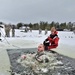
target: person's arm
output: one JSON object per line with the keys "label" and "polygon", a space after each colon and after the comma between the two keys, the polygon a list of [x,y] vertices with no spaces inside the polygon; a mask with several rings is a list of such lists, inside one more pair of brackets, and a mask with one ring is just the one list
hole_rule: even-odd
{"label": "person's arm", "polygon": [[60,37],[56,37],[54,40],[55,44],[58,44],[59,38]]}
{"label": "person's arm", "polygon": [[50,37],[48,37],[48,40],[50,41],[54,40]]}
{"label": "person's arm", "polygon": [[51,43],[50,47],[49,45],[48,48],[49,50],[57,47],[58,45],[59,38],[58,37],[52,40],[54,43]]}

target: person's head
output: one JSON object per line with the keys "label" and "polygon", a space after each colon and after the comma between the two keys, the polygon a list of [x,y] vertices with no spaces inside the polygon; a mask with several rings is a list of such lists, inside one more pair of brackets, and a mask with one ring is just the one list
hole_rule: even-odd
{"label": "person's head", "polygon": [[38,52],[40,52],[44,51],[44,45],[42,44],[41,43],[38,47]]}
{"label": "person's head", "polygon": [[52,27],[51,30],[51,34],[54,35],[56,30],[55,27]]}

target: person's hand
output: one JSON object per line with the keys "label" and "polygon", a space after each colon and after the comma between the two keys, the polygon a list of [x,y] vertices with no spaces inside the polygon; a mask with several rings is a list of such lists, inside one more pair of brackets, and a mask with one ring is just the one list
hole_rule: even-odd
{"label": "person's hand", "polygon": [[49,43],[49,39],[48,41],[45,41],[45,43]]}
{"label": "person's hand", "polygon": [[21,58],[21,59],[25,59],[26,57],[26,55],[22,55]]}

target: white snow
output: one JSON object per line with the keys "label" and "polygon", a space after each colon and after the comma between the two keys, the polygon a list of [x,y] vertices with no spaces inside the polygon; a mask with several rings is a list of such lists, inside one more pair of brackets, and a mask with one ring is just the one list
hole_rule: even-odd
{"label": "white snow", "polygon": [[[42,33],[42,35],[41,33],[40,35],[38,30],[34,30],[31,32],[26,32],[28,33],[23,32],[21,32],[25,30],[20,30],[16,29],[15,32],[15,37],[12,37],[12,33],[10,31],[10,38],[6,38],[5,35],[4,29],[2,29],[0,30],[2,35],[1,37],[2,41],[1,43],[0,41],[0,47],[4,46],[4,47],[8,48],[6,45],[10,46],[9,45],[20,48],[30,47],[28,46],[33,47],[37,47],[41,42],[42,44],[44,40],[49,36],[50,32],[49,30],[48,33],[49,34],[45,35],[43,30]],[[62,51],[61,55],[64,51],[67,52],[66,55],[70,52],[71,52],[69,56],[72,55],[71,53],[73,52],[74,55],[75,49],[75,34],[74,36],[73,32],[71,32],[59,31],[58,33],[59,39],[60,37],[59,44],[58,48],[54,49],[55,50],[59,52],[60,53]]]}
{"label": "white snow", "polygon": [[[10,30],[10,38],[6,38],[5,35],[4,29],[2,29],[0,30],[2,35],[1,37],[2,41],[1,43],[0,41],[0,46],[4,46],[8,44],[9,45],[14,45],[22,48],[23,47],[24,49],[24,46],[27,47],[25,46],[29,47],[27,46],[32,45],[31,41],[35,43],[34,44],[33,47],[37,47],[41,42],[42,44],[44,40],[50,35],[50,31],[49,30],[47,35],[43,34],[46,32],[42,31],[42,32],[40,35],[38,30],[34,30],[31,32],[26,32],[28,33],[22,32],[24,30],[20,30],[16,29],[15,32],[15,37],[12,37],[12,34]],[[56,50],[59,49],[60,47],[63,52],[65,50],[62,50],[63,48],[67,51],[70,51],[66,49],[68,48],[71,49],[70,52],[73,51],[75,52],[75,34],[74,36],[73,32],[59,31],[58,33],[59,39],[60,37],[59,44],[58,48],[56,48]]]}

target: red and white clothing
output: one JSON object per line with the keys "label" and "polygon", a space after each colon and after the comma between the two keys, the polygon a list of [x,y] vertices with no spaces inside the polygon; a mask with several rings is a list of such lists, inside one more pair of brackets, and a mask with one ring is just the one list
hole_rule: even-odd
{"label": "red and white clothing", "polygon": [[[44,41],[44,45],[46,50],[50,50],[57,47],[58,45],[59,38],[57,34],[59,33],[56,31],[55,30],[54,34],[50,34],[50,36]],[[46,43],[45,44],[45,42],[46,42]]]}

